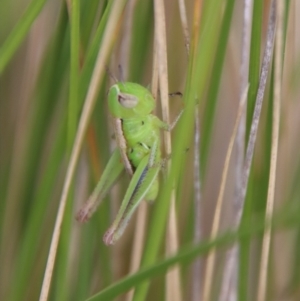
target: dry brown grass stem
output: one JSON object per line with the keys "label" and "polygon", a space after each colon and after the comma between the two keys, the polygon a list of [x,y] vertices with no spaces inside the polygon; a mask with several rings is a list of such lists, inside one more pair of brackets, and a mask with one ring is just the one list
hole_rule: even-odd
{"label": "dry brown grass stem", "polygon": [[190,36],[189,32],[187,15],[186,8],[184,0],[178,0],[180,16],[183,33],[185,42],[186,49],[187,51],[187,55],[189,55],[190,51]]}
{"label": "dry brown grass stem", "polygon": [[[222,208],[223,203],[226,184],[228,174],[230,161],[233,149],[233,148],[237,133],[239,124],[244,111],[244,105],[247,98],[248,88],[247,86],[239,103],[239,106],[237,116],[234,127],[233,132],[230,139],[227,151],[223,170],[222,175],[220,188],[217,201],[212,227],[212,229],[210,237],[212,240],[216,238],[219,230],[221,218]],[[205,271],[204,281],[203,300],[210,300],[210,296],[212,288],[213,280],[214,275],[213,274],[216,258],[216,253],[215,249],[212,249],[208,256],[206,267],[206,273]]]}
{"label": "dry brown grass stem", "polygon": [[[166,34],[166,26],[164,2],[159,0],[155,0],[154,3],[155,27],[155,40],[156,50],[155,52],[157,60],[159,85],[163,120],[170,125],[169,103],[168,94],[169,96],[168,85],[168,72],[167,57]],[[167,228],[166,251],[167,255],[174,253],[178,250],[178,244],[177,223],[175,207],[175,193],[173,189],[171,196],[171,202],[169,219]],[[168,272],[166,280],[166,300],[179,301],[181,300],[180,279],[179,267],[176,267],[169,272]],[[171,155],[171,136],[169,132],[164,132],[164,142],[165,150],[167,155]],[[168,165],[168,171],[170,166],[170,161]]]}
{"label": "dry brown grass stem", "polygon": [[[131,258],[130,263],[130,274],[132,274],[137,271],[140,265],[143,249],[144,242],[146,235],[145,235],[147,220],[147,205],[146,201],[142,201],[137,210],[136,226],[135,227],[133,243]],[[134,292],[134,288],[127,293],[126,300],[128,301],[132,300]]]}
{"label": "dry brown grass stem", "polygon": [[114,37],[114,33],[116,29],[126,1],[124,0],[116,0],[113,5],[110,16],[108,19],[107,25],[104,33],[102,43],[97,58],[91,81],[85,101],[83,109],[71,154],[64,183],[63,190],[61,196],[53,233],[45,272],[39,301],[46,301],[48,297],[57,251],[61,228],[69,191],[75,171],[79,156],[81,147],[84,139],[89,120],[95,104],[100,86],[105,70],[105,64],[109,56],[110,50],[112,46]]}
{"label": "dry brown grass stem", "polygon": [[[252,162],[260,118],[265,89],[269,72],[273,51],[276,22],[275,7],[276,1],[272,0],[270,7],[270,13],[269,17],[265,51],[264,52],[258,90],[256,98],[254,111],[252,120],[247,148],[241,178],[241,186],[238,192],[237,202],[235,203],[237,209],[234,224],[234,228],[238,227],[241,220],[248,183],[249,175]],[[227,300],[227,293],[232,295],[232,290],[230,287],[234,284],[233,278],[237,275],[232,274],[237,270],[234,266],[234,261],[238,260],[233,258],[238,256],[238,250],[235,244],[228,252],[225,265],[226,269],[226,274],[223,281],[220,297],[220,300]],[[227,286],[224,286],[225,281]]]}
{"label": "dry brown grass stem", "polygon": [[[265,221],[269,221],[273,215],[275,197],[276,179],[276,175],[278,151],[280,120],[280,109],[282,85],[282,69],[283,47],[283,30],[284,24],[283,20],[284,16],[284,4],[282,0],[277,0],[276,20],[277,24],[275,45],[274,86],[273,118],[272,127],[272,138],[271,153],[270,172],[268,190]],[[263,301],[266,299],[266,295],[268,272],[268,267],[270,251],[271,237],[271,228],[267,226],[263,239],[261,262],[260,266],[258,288],[258,294],[257,301]]]}

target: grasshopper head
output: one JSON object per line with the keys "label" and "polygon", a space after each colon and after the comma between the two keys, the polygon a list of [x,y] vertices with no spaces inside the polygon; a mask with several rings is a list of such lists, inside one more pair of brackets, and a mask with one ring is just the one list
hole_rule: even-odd
{"label": "grasshopper head", "polygon": [[150,114],[153,110],[155,106],[155,102],[151,93],[147,89],[140,85],[133,83],[128,82],[126,83],[119,82],[111,87],[109,91],[108,98],[109,108],[112,115],[117,118],[132,118],[136,116],[144,116]]}

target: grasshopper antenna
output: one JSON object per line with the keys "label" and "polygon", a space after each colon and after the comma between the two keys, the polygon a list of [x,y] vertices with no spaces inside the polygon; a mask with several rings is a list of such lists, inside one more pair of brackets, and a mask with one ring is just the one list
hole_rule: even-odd
{"label": "grasshopper antenna", "polygon": [[[184,95],[179,91],[175,91],[177,92],[173,92],[168,94],[170,96],[168,97],[173,97],[177,96],[181,97]],[[160,90],[158,90],[158,93],[160,93]]]}
{"label": "grasshopper antenna", "polygon": [[115,83],[118,83],[119,82],[117,78],[112,74],[108,66],[106,64],[105,68],[106,72]]}
{"label": "grasshopper antenna", "polygon": [[180,91],[176,91],[178,92],[169,93],[170,98],[171,97],[178,96],[182,97],[183,95]]}

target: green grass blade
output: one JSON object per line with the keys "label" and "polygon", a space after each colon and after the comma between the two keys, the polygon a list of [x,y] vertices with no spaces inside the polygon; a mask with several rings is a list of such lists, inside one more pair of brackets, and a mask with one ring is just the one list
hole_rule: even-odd
{"label": "green grass blade", "polygon": [[[256,224],[249,228],[240,229],[236,231],[229,231],[210,241],[205,240],[198,244],[197,245],[187,246],[179,250],[178,253],[171,257],[152,264],[151,266],[140,269],[137,273],[128,276],[103,290],[97,294],[87,299],[86,301],[98,301],[103,300],[107,301],[112,300],[123,293],[127,291],[131,288],[149,279],[157,276],[160,274],[165,274],[169,268],[179,263],[184,265],[188,264],[198,256],[202,255],[203,256],[207,254],[212,248],[223,248],[237,241],[245,238],[249,238],[261,233],[265,230],[266,224],[264,219],[264,215],[260,215],[257,219]],[[296,208],[293,210],[292,210],[287,206],[281,208],[268,226],[272,225],[272,227],[279,228],[285,227],[286,228],[294,227],[299,225],[299,221]]]}
{"label": "green grass blade", "polygon": [[[212,49],[214,45],[217,34],[218,23],[219,21],[217,17],[218,13],[218,9],[221,9],[219,1],[210,1],[208,24],[204,24],[206,29],[200,37],[197,52],[195,52],[196,57],[192,57],[189,69],[189,76],[184,94],[185,110],[178,125],[177,138],[174,144],[171,171],[165,185],[163,187],[155,206],[154,212],[154,216],[150,225],[148,237],[142,262],[143,267],[149,266],[155,261],[163,235],[163,229],[165,229],[166,222],[169,205],[170,196],[173,184],[178,182],[181,161],[187,145],[190,143],[192,134],[193,124],[193,120],[195,105],[195,94],[201,98],[203,94],[206,81],[210,67],[212,63]],[[139,301],[144,300],[149,286],[149,282],[145,282],[135,290],[134,301]],[[192,63],[195,59],[195,65]]]}
{"label": "green grass blade", "polygon": [[78,100],[79,86],[79,71],[80,49],[80,9],[79,0],[71,0],[71,22],[70,27],[71,31],[70,60],[70,79],[69,100],[69,104],[68,111],[69,109],[68,120],[68,149],[71,150],[77,127],[78,120],[79,106]]}
{"label": "green grass blade", "polygon": [[18,48],[26,36],[32,25],[35,20],[44,6],[47,0],[32,0],[32,1],[23,15],[13,30],[0,49],[0,75],[4,69],[11,59],[15,52]]}
{"label": "green grass blade", "polygon": [[248,103],[247,112],[246,135],[246,141],[247,143],[250,130],[252,119],[255,103],[256,96],[259,84],[260,69],[261,49],[262,24],[263,20],[263,9],[264,3],[259,0],[254,0],[253,4],[252,23],[251,41],[250,50],[249,75],[249,80]]}

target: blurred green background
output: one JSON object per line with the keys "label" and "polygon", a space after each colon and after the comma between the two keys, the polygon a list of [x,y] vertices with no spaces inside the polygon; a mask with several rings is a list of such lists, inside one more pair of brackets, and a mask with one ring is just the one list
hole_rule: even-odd
{"label": "blurred green background", "polygon": [[[103,46],[103,33],[110,19],[114,1],[74,1],[70,2],[33,0],[29,1],[2,0],[0,4],[0,280],[0,300],[37,300],[40,292],[63,184],[80,116],[91,80],[97,54]],[[195,226],[194,187],[194,152],[200,153],[201,189],[201,229],[203,240],[209,239],[226,154],[239,106],[241,83],[241,62],[243,27],[243,1],[213,1],[201,2],[201,26],[195,29],[193,21],[198,2],[186,1],[187,16],[192,47],[196,36],[201,36],[199,52],[187,55],[177,2],[165,1],[169,92],[182,91],[184,98],[170,98],[171,121],[176,117],[193,87],[199,87],[198,103],[200,126],[200,148],[195,150],[191,136],[187,133],[188,145],[181,146],[177,129],[172,132],[172,140],[178,153],[183,154],[177,163],[176,209],[179,250],[188,246],[191,251]],[[111,247],[104,246],[101,238],[115,216],[128,184],[128,179],[124,176],[87,224],[81,225],[74,219],[77,211],[93,190],[115,145],[106,100],[111,78],[105,73],[103,81],[98,83],[97,101],[88,125],[68,199],[50,292],[49,300],[84,300],[128,275],[133,253],[134,229],[139,227],[134,218],[117,244]],[[295,216],[299,209],[300,156],[299,119],[300,38],[298,19],[300,8],[298,1],[284,1],[284,44],[280,129],[275,196],[275,214],[278,218],[292,215],[290,225],[279,221],[272,234],[267,275],[267,300],[299,300],[300,296],[300,223]],[[268,78],[243,216],[244,235],[239,260],[238,287],[236,293],[239,300],[256,300],[259,284],[258,279],[269,176],[274,78],[273,59]],[[115,21],[116,30],[111,35],[111,46],[106,64],[116,77],[120,77],[118,66],[122,66],[125,79],[150,87],[153,73],[154,5],[150,0],[128,1],[120,18]],[[265,46],[271,1],[254,0],[249,68],[249,87],[246,126],[248,134],[259,81],[260,69]],[[234,217],[235,175],[238,152],[234,149],[227,179],[219,233],[223,233],[232,227]],[[192,271],[194,255],[188,263],[179,258],[181,295],[177,300],[192,300],[191,290],[194,277]],[[224,268],[226,240],[217,247],[217,264],[213,276],[211,300],[218,300],[222,279],[227,274]],[[163,272],[151,282],[146,300],[173,300],[166,296],[165,276]],[[153,250],[154,261],[163,260],[167,238],[161,228],[164,244],[158,240],[159,256]],[[199,249],[202,265],[199,289],[203,284],[206,250]],[[155,205],[148,205],[147,225],[156,220]],[[125,295],[121,292],[118,300],[125,300]],[[157,114],[161,117],[161,109],[158,103]],[[148,227],[143,238],[148,239]],[[150,272],[149,278],[156,276],[155,272]],[[194,119],[190,118],[190,130]],[[199,66],[193,62],[199,60]]]}

